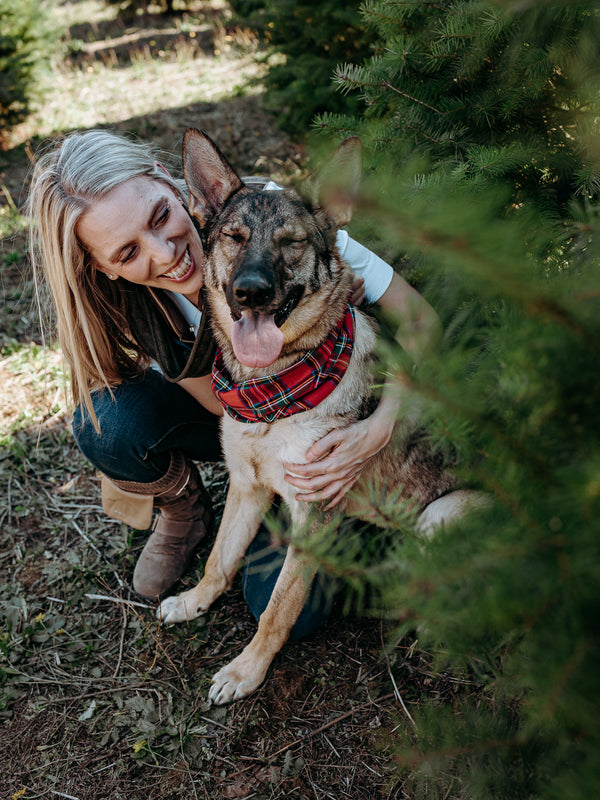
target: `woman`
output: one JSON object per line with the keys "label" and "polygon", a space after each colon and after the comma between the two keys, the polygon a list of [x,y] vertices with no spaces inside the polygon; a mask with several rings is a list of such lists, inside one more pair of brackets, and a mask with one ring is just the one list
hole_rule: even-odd
{"label": "woman", "polygon": [[[210,374],[215,347],[202,297],[204,255],[201,238],[186,208],[185,187],[168,174],[149,147],[104,130],[68,135],[36,163],[28,207],[32,220],[32,254],[35,268],[43,270],[56,304],[58,336],[70,369],[75,410],[73,428],[78,447],[103,474],[103,502],[106,512],[143,530],[150,525],[153,506],[159,509],[152,532],[136,565],[133,578],[134,590],[145,597],[159,598],[179,579],[212,520],[211,504],[194,462],[220,459],[218,420],[223,411],[210,390]],[[374,415],[344,431],[335,431],[314,444],[306,454],[306,464],[289,465],[286,478],[304,500],[338,503],[355,482],[366,462],[391,439],[400,400],[386,391]],[[440,329],[438,318],[427,302],[383,261],[339,231],[338,247],[358,275],[354,300],[374,302],[403,319],[397,339],[416,362],[436,340]],[[245,597],[257,618],[266,605],[278,569],[273,566],[267,582],[244,574]],[[293,633],[300,636],[322,622],[323,610],[306,608]],[[279,187],[263,180],[265,192]]]}

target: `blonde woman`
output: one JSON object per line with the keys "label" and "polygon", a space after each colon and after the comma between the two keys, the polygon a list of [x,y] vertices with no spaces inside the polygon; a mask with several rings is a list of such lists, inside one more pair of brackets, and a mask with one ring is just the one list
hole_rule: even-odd
{"label": "blonde woman", "polygon": [[[70,369],[74,406],[73,433],[82,452],[103,475],[103,504],[108,514],[144,530],[150,526],[153,507],[158,509],[153,529],[133,572],[133,588],[141,595],[155,599],[163,596],[183,574],[212,521],[211,503],[194,462],[220,460],[219,418],[223,411],[210,390],[210,376],[215,347],[202,297],[204,257],[201,237],[187,209],[185,186],[172,178],[147,145],[107,131],[90,131],[66,136],[37,160],[28,201],[32,225],[32,255],[36,271],[46,279],[56,306],[57,334]],[[294,465],[287,478],[307,501],[338,502],[357,479],[365,462],[388,442],[394,428],[397,406],[384,398],[373,415],[346,432],[334,432],[311,447],[305,465]],[[337,245],[357,273],[356,300],[366,299],[405,317],[401,342],[414,358],[439,335],[439,320],[427,302],[384,262],[340,230]],[[269,565],[259,578],[244,574],[244,589],[251,611],[258,617],[267,604],[278,567]],[[323,621],[326,610],[309,602],[292,635],[304,635]],[[279,187],[264,179],[265,192]]]}

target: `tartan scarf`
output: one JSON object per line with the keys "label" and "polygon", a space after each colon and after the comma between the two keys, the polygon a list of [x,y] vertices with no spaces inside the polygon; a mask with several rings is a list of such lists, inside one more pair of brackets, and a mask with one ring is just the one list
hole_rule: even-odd
{"label": "tartan scarf", "polygon": [[261,378],[248,379],[240,383],[234,383],[224,364],[221,349],[218,348],[213,367],[211,387],[227,413],[236,420],[244,422],[273,422],[280,418],[312,409],[335,389],[344,375],[350,359],[353,347],[355,318],[353,304],[349,301],[339,322],[324,342],[308,352],[297,362],[275,374]]}

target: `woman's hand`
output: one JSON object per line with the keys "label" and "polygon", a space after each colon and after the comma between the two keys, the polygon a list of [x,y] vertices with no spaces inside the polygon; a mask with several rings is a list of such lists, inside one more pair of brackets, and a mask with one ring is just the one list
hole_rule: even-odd
{"label": "woman's hand", "polygon": [[355,306],[360,306],[364,302],[366,295],[366,291],[365,287],[364,278],[359,275],[354,274],[354,278],[352,288],[352,296],[351,294],[352,301]]}
{"label": "woman's hand", "polygon": [[[390,440],[394,430],[401,401],[406,399],[409,388],[397,379],[392,383],[386,382],[379,406],[370,417],[347,428],[335,430],[315,443],[306,453],[307,464],[284,464],[286,481],[300,490],[296,496],[298,500],[313,502],[328,500],[327,510],[337,505],[357,481],[368,463]],[[441,324],[435,311],[398,273],[394,273],[390,284],[377,303],[386,312],[400,318],[401,323],[396,334],[396,340],[412,357],[417,365],[441,338]],[[351,293],[357,306],[365,299],[364,280],[356,275]]]}
{"label": "woman's hand", "polygon": [[337,429],[316,442],[306,453],[307,464],[284,464],[286,481],[300,490],[295,499],[309,502],[330,501],[325,508],[330,509],[337,505],[354,485],[371,459],[389,442],[394,429],[395,415],[380,406],[372,416],[343,429]]}

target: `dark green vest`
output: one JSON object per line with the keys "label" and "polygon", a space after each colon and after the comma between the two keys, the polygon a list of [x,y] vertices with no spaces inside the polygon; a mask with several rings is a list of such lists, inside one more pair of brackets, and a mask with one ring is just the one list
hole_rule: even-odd
{"label": "dark green vest", "polygon": [[126,293],[125,306],[130,331],[136,343],[143,352],[156,361],[167,379],[172,382],[177,382],[185,378],[204,376],[211,373],[213,360],[216,352],[216,343],[212,333],[208,308],[201,291],[199,300],[202,313],[198,332],[195,334],[178,306],[169,294],[164,290],[122,282],[122,291]]}

